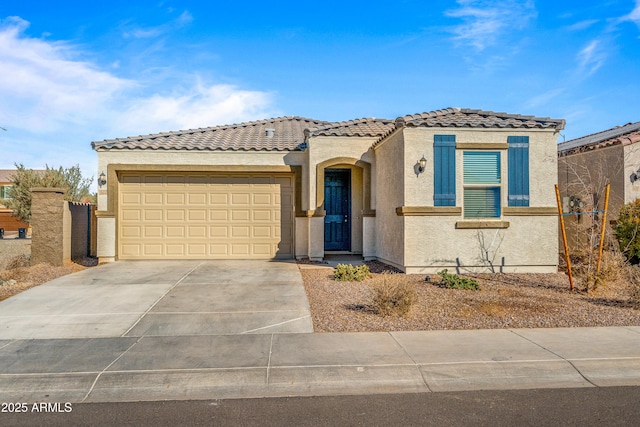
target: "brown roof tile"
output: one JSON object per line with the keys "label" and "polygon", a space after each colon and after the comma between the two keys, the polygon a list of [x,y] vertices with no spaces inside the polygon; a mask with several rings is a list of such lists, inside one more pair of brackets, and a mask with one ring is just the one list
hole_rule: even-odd
{"label": "brown roof tile", "polygon": [[304,140],[304,129],[309,128],[323,126],[329,122],[294,116],[276,118],[249,122],[237,124],[154,134],[142,136],[106,140],[92,143],[92,148],[99,151],[114,149],[184,150],[199,150],[264,151],[289,151],[299,149]]}
{"label": "brown roof tile", "polygon": [[457,108],[448,108],[441,110],[404,116],[394,120],[374,118],[364,118],[338,122],[328,122],[295,116],[291,116],[213,127],[106,140],[92,143],[92,147],[99,152],[114,149],[183,150],[280,151],[287,151],[304,149],[305,136],[377,137],[379,142],[396,129],[403,126],[493,128],[544,128],[563,129],[565,121],[561,120]]}
{"label": "brown roof tile", "polygon": [[312,136],[341,136],[374,137],[380,137],[394,127],[394,121],[389,119],[369,118],[363,118],[339,122],[334,122],[322,127],[309,130]]}
{"label": "brown roof tile", "polygon": [[428,112],[415,114],[398,117],[395,121],[395,126],[382,136],[378,143],[394,130],[402,126],[413,127],[445,127],[478,128],[518,128],[531,129],[535,128],[546,129],[555,129],[560,130],[564,128],[565,121],[561,119],[542,118],[533,116],[528,116],[473,109],[449,108]]}
{"label": "brown roof tile", "polygon": [[562,156],[618,144],[626,145],[640,142],[640,121],[633,123],[629,123],[623,126],[617,126],[610,129],[571,140],[558,144],[558,154]]}

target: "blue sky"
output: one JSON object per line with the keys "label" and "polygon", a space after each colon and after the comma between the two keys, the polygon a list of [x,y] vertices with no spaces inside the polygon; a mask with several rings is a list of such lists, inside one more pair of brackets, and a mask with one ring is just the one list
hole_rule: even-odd
{"label": "blue sky", "polygon": [[288,115],[335,121],[364,117],[392,117],[450,107],[472,108],[566,119],[565,140],[640,120],[640,0],[561,1],[477,0],[439,1],[349,1],[268,2],[112,0],[108,2],[0,0],[0,126],[8,130],[0,132],[0,169],[12,168],[15,161],[34,168],[80,165],[85,175],[96,176],[97,157],[89,142],[118,137],[209,126]]}

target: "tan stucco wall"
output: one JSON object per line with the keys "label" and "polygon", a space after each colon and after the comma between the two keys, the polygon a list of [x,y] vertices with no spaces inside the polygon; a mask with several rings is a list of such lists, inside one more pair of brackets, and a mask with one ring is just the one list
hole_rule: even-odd
{"label": "tan stucco wall", "polygon": [[[315,165],[335,159],[346,158],[362,161],[373,165],[374,161],[373,153],[370,149],[371,145],[375,142],[376,138],[368,137],[313,137],[308,141],[309,147],[306,153],[308,156],[308,164],[312,165],[308,170],[308,190],[309,198],[308,205],[305,205],[303,199],[303,209],[309,209],[313,210],[322,204],[317,198],[317,171]],[[336,167],[330,163],[328,167]]]}
{"label": "tan stucco wall", "polygon": [[403,205],[404,201],[406,173],[402,173],[406,169],[405,160],[405,147],[402,132],[396,132],[387,139],[384,144],[379,144],[375,150],[376,162],[376,216],[375,221],[377,226],[375,235],[377,258],[396,266],[402,266],[404,262],[405,247],[404,243],[405,233],[403,229],[405,219],[396,215],[396,208]]}
{"label": "tan stucco wall", "polygon": [[64,262],[71,259],[71,215],[69,209],[68,202],[64,201],[64,188],[33,188],[32,193],[32,209],[31,225],[33,229],[32,236],[31,264],[48,263],[54,266],[62,266]]}
{"label": "tan stucco wall", "polygon": [[491,261],[494,265],[494,272],[557,272],[558,253],[557,238],[557,216],[510,216],[503,218],[509,222],[509,227],[504,229],[455,229],[458,218],[438,216],[407,216],[405,220],[405,231],[407,237],[406,244],[410,249],[405,252],[405,269],[407,273],[435,273],[446,267],[451,272],[483,272],[491,271]]}
{"label": "tan stucco wall", "polygon": [[632,202],[633,201],[640,197],[640,179],[632,183],[630,178],[633,173],[640,175],[638,171],[640,168],[640,143],[634,143],[636,144],[631,144],[624,147],[624,152],[625,166],[621,178],[624,188],[624,203]]}
{"label": "tan stucco wall", "polygon": [[[530,130],[524,132],[511,129],[470,130],[458,128],[416,128],[406,127],[376,148],[378,178],[378,256],[403,265],[407,272],[432,272],[443,267],[455,267],[458,263],[469,270],[480,270],[487,264],[481,261],[478,237],[483,236],[498,260],[505,258],[504,271],[555,271],[557,267],[557,218],[547,213],[513,216],[503,211],[508,205],[508,169],[507,136],[529,135],[530,179],[530,207],[552,209],[555,205],[555,186],[557,174],[557,132]],[[469,221],[464,221],[462,210],[464,193],[463,170],[463,152],[475,149],[501,152],[501,194],[502,216],[492,221],[505,228],[478,228]],[[433,138],[435,134],[456,135],[456,204],[459,212],[448,214],[436,214],[433,205]],[[389,217],[387,208],[382,209],[381,204],[387,206],[417,208],[422,214],[402,216],[395,220]],[[395,242],[389,235],[397,234],[401,228],[404,220],[404,236],[401,247],[393,246]],[[427,167],[423,173],[416,175],[415,165],[423,155],[427,160]],[[401,252],[404,262],[389,258],[393,255],[384,251],[388,248]],[[386,157],[390,152],[397,153],[394,167],[389,167],[394,161]],[[403,152],[399,145],[403,136],[405,143]],[[404,187],[394,187],[397,182],[404,182]],[[460,229],[471,224],[474,228]],[[394,171],[402,177],[393,177]],[[396,194],[402,194],[404,199],[398,198]]]}

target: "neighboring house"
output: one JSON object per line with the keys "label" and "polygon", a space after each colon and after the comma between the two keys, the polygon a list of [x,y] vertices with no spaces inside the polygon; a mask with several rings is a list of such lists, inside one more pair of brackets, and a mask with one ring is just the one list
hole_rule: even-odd
{"label": "neighboring house", "polygon": [[443,268],[482,271],[556,272],[558,263],[557,220],[554,191],[557,175],[557,137],[565,122],[561,120],[466,109],[450,108],[401,117],[394,120],[367,118],[334,123],[298,117],[286,117],[222,126],[95,142],[91,144],[98,154],[98,170],[107,177],[98,192],[98,256],[102,262],[124,259],[200,259],[307,258],[320,261],[328,254],[357,254],[391,264],[408,273],[435,272]]}
{"label": "neighboring house", "polygon": [[12,186],[11,177],[17,170],[0,170],[0,228],[2,228],[6,231],[18,231],[19,228],[27,228],[28,224],[20,220],[12,215],[12,210],[1,204],[3,199],[9,198],[9,190]]}
{"label": "neighboring house", "polygon": [[[640,143],[640,122],[635,122],[558,144],[558,177],[559,187],[563,200],[563,210],[569,213],[591,212],[604,209],[605,184],[610,183],[610,191],[608,219],[615,220],[622,205],[640,197]],[[592,218],[598,220],[596,216],[576,215],[575,217],[569,216],[569,225],[582,223],[585,229],[590,226]]]}

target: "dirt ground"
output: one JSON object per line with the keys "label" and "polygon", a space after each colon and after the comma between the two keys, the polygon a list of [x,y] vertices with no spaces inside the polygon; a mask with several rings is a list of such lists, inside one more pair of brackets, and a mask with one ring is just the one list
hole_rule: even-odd
{"label": "dirt ground", "polygon": [[[568,277],[563,273],[551,274],[478,274],[471,276],[477,280],[480,286],[479,291],[448,289],[441,287],[438,274],[430,275],[430,282],[425,281],[427,275],[397,275],[400,280],[408,281],[415,286],[417,300],[405,316],[379,316],[373,301],[372,285],[384,277],[376,272],[363,282],[341,282],[333,279],[333,271],[328,268],[306,269],[301,270],[310,305],[315,332],[409,331],[418,330],[565,327],[615,326],[640,326],[640,310],[633,308],[628,290],[629,285],[622,279],[613,280],[588,293],[580,290],[569,291]],[[381,271],[380,266],[372,265],[372,271]]]}

